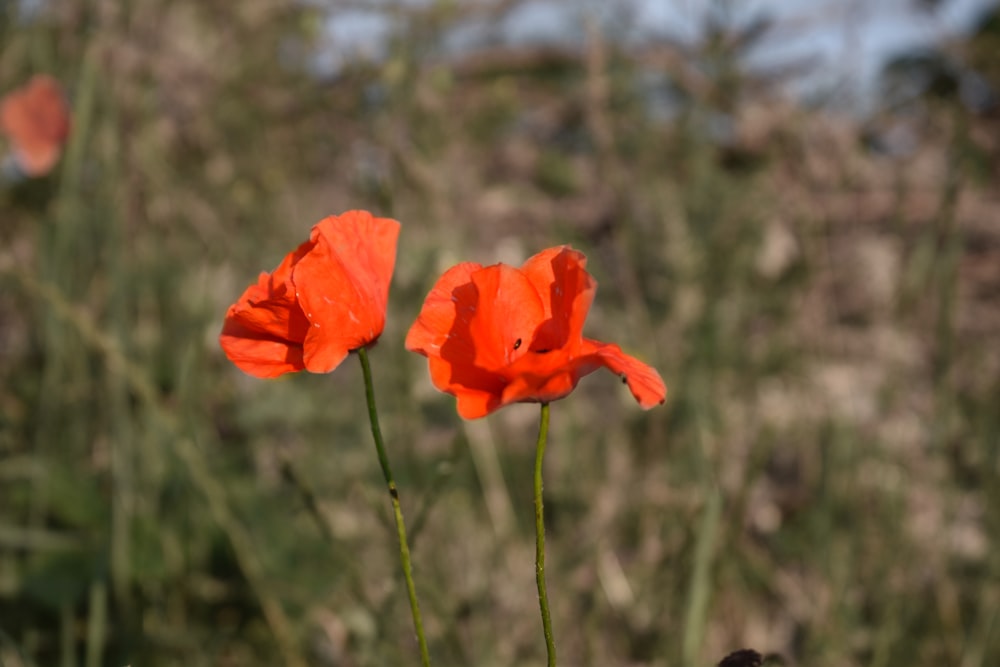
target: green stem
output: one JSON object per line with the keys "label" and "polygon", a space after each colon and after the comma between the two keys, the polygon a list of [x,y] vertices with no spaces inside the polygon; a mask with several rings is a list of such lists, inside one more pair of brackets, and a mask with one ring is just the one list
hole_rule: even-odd
{"label": "green stem", "polygon": [[401,564],[406,583],[413,622],[419,645],[423,667],[429,667],[430,660],[412,573],[409,547],[407,541],[405,525],[400,505],[399,496],[385,449],[379,423],[375,401],[371,371],[366,348],[359,348],[358,355],[362,365],[371,430],[380,463],[392,503],[399,542]]}
{"label": "green stem", "polygon": [[534,495],[536,538],[536,581],[544,635],[546,644],[548,658],[547,667],[556,667],[556,651],[553,636],[549,606],[545,580],[545,540],[542,471],[549,423],[549,403],[541,403],[541,418],[537,443],[534,473]]}

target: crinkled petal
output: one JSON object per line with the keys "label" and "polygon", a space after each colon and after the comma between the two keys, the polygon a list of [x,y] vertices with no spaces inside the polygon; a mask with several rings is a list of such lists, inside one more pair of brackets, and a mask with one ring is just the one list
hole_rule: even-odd
{"label": "crinkled petal", "polygon": [[573,391],[581,377],[586,373],[580,371],[585,369],[562,350],[557,350],[541,354],[531,352],[510,368],[508,372],[509,381],[502,394],[502,404],[533,401],[538,402],[550,402],[563,398]]}
{"label": "crinkled petal", "polygon": [[581,359],[582,369],[604,366],[617,375],[626,383],[633,396],[642,408],[648,409],[664,403],[667,390],[662,378],[654,368],[623,352],[618,345],[584,338]]}
{"label": "crinkled petal", "polygon": [[269,337],[245,327],[237,320],[227,318],[220,339],[220,345],[231,362],[246,373],[261,378],[273,378],[289,372],[296,372],[304,369],[302,346],[287,341]]}
{"label": "crinkled petal", "polygon": [[[405,349],[423,354],[428,357],[440,356],[442,347],[449,338],[458,318],[464,320],[466,328],[476,305],[473,299],[460,299],[455,292],[464,285],[471,285],[471,274],[483,267],[479,264],[467,262],[452,267],[441,276],[432,288],[427,297],[416,320],[408,331],[405,342]],[[464,350],[452,352],[472,363],[475,357],[473,341],[467,338],[461,343],[468,343]]]}
{"label": "crinkled petal", "polygon": [[271,290],[272,276],[262,272],[256,285],[251,285],[228,311],[220,338],[220,344],[228,358],[243,371],[255,376],[265,378],[275,377],[284,373],[302,370],[304,366],[301,341],[308,324],[292,295],[281,290],[276,294]]}
{"label": "crinkled petal", "polygon": [[439,279],[428,295],[417,319],[407,334],[406,348],[428,356],[431,379],[437,389],[457,396],[459,414],[468,419],[484,416],[499,406],[506,379],[497,372],[512,358],[523,353],[542,312],[539,298],[532,287],[516,269],[499,265],[484,268],[477,264],[465,263],[451,268]]}
{"label": "crinkled petal", "polygon": [[293,267],[292,278],[298,301],[310,325],[303,341],[305,366],[310,372],[329,372],[339,365],[349,352],[374,342],[381,334],[384,328],[389,286],[394,266],[399,223],[394,220],[374,217],[365,211],[351,211],[340,216],[330,216],[314,226],[311,237],[312,247]]}
{"label": "crinkled petal", "polygon": [[307,370],[316,373],[330,372],[339,365],[352,349],[357,349],[373,341],[382,330],[385,315],[379,316],[365,300],[364,290],[350,279],[343,266],[331,252],[328,244],[320,239],[311,251],[296,264],[293,273],[293,282],[300,307],[308,321],[308,328],[303,337],[304,359]]}
{"label": "crinkled petal", "polygon": [[337,216],[329,216],[315,225],[311,237],[316,243],[321,239],[327,243],[332,256],[336,257],[349,279],[373,300],[372,308],[384,313],[395,262],[400,225],[395,219],[375,217],[367,211],[353,210]]}
{"label": "crinkled petal", "polygon": [[527,353],[536,331],[544,319],[544,305],[535,287],[520,270],[498,263],[475,272],[471,276],[473,288],[463,300],[474,302],[466,330],[459,321],[451,332],[454,338],[468,338],[474,341],[475,355],[475,365],[492,372],[499,372]]}
{"label": "crinkled petal", "polygon": [[586,256],[566,245],[542,251],[526,261],[521,270],[535,287],[542,299],[545,311],[544,322],[537,330],[530,349],[537,351],[553,350],[577,344],[582,337],[582,329],[596,291],[597,283],[586,270]]}
{"label": "crinkled petal", "polygon": [[432,357],[428,360],[432,383],[441,391],[452,394],[456,397],[458,413],[465,419],[475,419],[489,414],[500,406],[504,382],[502,378],[474,366],[452,364],[438,357]]}

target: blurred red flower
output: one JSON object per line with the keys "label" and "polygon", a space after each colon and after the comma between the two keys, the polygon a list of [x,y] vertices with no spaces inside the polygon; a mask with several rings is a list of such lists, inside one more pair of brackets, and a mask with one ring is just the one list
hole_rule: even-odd
{"label": "blurred red flower", "polygon": [[244,372],[258,377],[269,378],[304,369],[317,373],[332,372],[351,351],[374,343],[383,331],[389,286],[394,267],[399,223],[391,219],[374,217],[366,211],[351,211],[338,216],[327,217],[313,227],[309,240],[290,253],[271,274],[263,273],[228,310],[219,341],[227,357]]}
{"label": "blurred red flower", "polygon": [[648,409],[664,402],[667,388],[655,369],[628,355],[616,345],[584,338],[581,331],[596,290],[596,280],[585,270],[586,256],[566,246],[547,249],[529,259],[520,269],[501,264],[485,267],[472,263],[462,263],[448,270],[433,287],[407,336],[405,348],[427,356],[432,382],[438,389],[456,396],[459,414],[466,419],[480,418],[512,402],[549,402],[569,395],[582,377],[603,367],[621,376],[642,408]]}
{"label": "blurred red flower", "polygon": [[61,86],[55,79],[47,75],[36,75],[24,86],[7,94],[0,102],[0,130],[10,139],[18,165],[25,175],[35,177],[44,175],[52,170],[59,158],[70,131],[71,121],[70,110]]}

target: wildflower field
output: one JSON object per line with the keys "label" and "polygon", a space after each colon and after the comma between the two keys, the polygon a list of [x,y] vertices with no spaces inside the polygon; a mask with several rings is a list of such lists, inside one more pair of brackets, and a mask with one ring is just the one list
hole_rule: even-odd
{"label": "wildflower field", "polygon": [[[795,96],[790,82],[816,75],[809,62],[757,67],[747,54],[782,35],[774,18],[706,0],[694,37],[580,4],[560,40],[505,40],[503,28],[525,17],[532,0],[425,2],[65,0],[0,4],[0,666],[543,666],[579,667],[711,667],[742,648],[761,653],[763,664],[799,667],[989,667],[1000,662],[1000,8],[986,10],[968,33],[886,61],[867,103],[852,106],[846,87],[832,84]],[[337,39],[378,18],[377,40],[344,49]],[[944,0],[912,11],[943,12]]]}

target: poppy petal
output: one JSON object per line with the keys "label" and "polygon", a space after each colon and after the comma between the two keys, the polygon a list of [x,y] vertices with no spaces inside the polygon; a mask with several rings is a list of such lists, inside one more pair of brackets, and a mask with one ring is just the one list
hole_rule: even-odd
{"label": "poppy petal", "polygon": [[248,287],[234,305],[230,308],[226,320],[237,318],[244,327],[265,337],[290,341],[301,341],[308,329],[308,323],[296,302],[294,286],[291,281],[292,268],[298,260],[312,249],[312,242],[305,242],[295,250],[287,254],[279,266],[271,273],[261,273],[256,284]]}
{"label": "poppy petal", "polygon": [[220,338],[220,344],[228,358],[244,372],[259,377],[268,378],[303,369],[302,346],[294,341],[300,340],[307,328],[308,323],[295,302],[293,295],[286,292],[283,284],[279,283],[276,290],[272,275],[261,273],[257,284],[249,286],[240,299],[228,310]]}
{"label": "poppy petal", "polygon": [[542,251],[526,261],[521,270],[534,285],[542,298],[545,308],[545,321],[536,333],[531,348],[537,351],[558,349],[577,342],[581,339],[583,326],[595,294],[597,283],[586,270],[586,256],[566,245]]}
{"label": "poppy petal", "polygon": [[474,366],[452,364],[438,357],[430,357],[429,362],[430,374],[435,387],[456,397],[458,413],[465,419],[473,419],[485,416],[501,406],[501,394],[505,383],[501,377]]}
{"label": "poppy petal", "polygon": [[428,360],[432,383],[438,390],[452,394],[458,399],[460,411],[463,415],[477,413],[481,416],[499,407],[500,399],[505,383],[503,377],[471,364],[456,363],[440,356],[431,356]]}
{"label": "poppy petal", "polygon": [[467,332],[462,332],[460,326],[453,331],[456,335],[468,336],[475,343],[475,365],[496,373],[526,354],[536,331],[544,319],[544,306],[541,298],[531,281],[519,270],[503,264],[497,264],[474,272],[471,276],[473,289],[458,298],[473,302]]}
{"label": "poppy petal", "polygon": [[305,365],[310,372],[329,372],[338,366],[351,350],[358,349],[375,341],[383,332],[388,291],[394,264],[399,225],[395,220],[376,218],[365,212],[353,211],[341,216],[330,216],[314,226],[311,236],[312,248],[294,265],[292,278],[299,304],[310,324],[303,343]]}
{"label": "poppy petal", "polygon": [[461,391],[455,393],[456,401],[456,408],[460,417],[469,420],[481,418],[490,414],[503,405],[497,395],[486,392],[472,391]]}
{"label": "poppy petal", "polygon": [[377,218],[367,211],[355,210],[346,212],[338,216],[330,216],[322,220],[313,227],[312,239],[323,238],[329,245],[333,253],[341,262],[354,284],[364,287],[377,301],[378,311],[385,311],[390,283],[394,268],[400,224],[396,220],[388,218]]}
{"label": "poppy petal", "polygon": [[[228,310],[227,319],[237,319],[243,327],[260,335],[285,340],[299,340],[306,330],[307,322],[302,318],[292,295],[271,288],[271,277],[266,273],[261,275],[258,284],[250,286],[233,306]],[[293,319],[293,313],[300,316]]]}
{"label": "poppy petal", "polygon": [[[566,356],[550,352],[546,357],[561,356],[562,362],[554,366],[540,366],[533,370],[525,368],[525,364],[519,364],[521,369],[512,376],[502,395],[502,404],[531,401],[540,402],[550,402],[563,398],[573,391],[581,377],[594,369],[585,369],[573,360],[567,360]],[[540,355],[530,353],[536,357]]]}
{"label": "poppy petal", "polygon": [[665,402],[666,394],[666,387],[660,375],[654,368],[623,352],[618,345],[584,338],[584,353],[591,361],[607,368],[620,377],[628,386],[633,396],[642,408],[649,409]]}
{"label": "poppy petal", "polygon": [[[476,304],[461,302],[455,292],[460,286],[471,284],[471,274],[482,268],[481,264],[466,262],[452,267],[441,276],[430,291],[416,320],[407,333],[405,344],[407,350],[418,352],[426,356],[439,355],[441,348],[449,338],[457,318],[463,318],[467,322],[473,313],[468,307]],[[475,352],[471,339],[464,339],[468,346],[458,355],[467,359],[469,364],[473,363]]]}
{"label": "poppy petal", "polygon": [[478,293],[472,281],[472,274],[482,269],[481,265],[467,262],[454,266],[443,274],[430,291],[416,320],[408,332],[405,343],[406,349],[427,355],[432,383],[438,390],[453,394],[458,400],[459,414],[468,419],[484,416],[496,408],[504,383],[503,378],[476,365],[476,344],[469,332],[470,323],[475,316],[478,306]]}
{"label": "poppy petal", "polygon": [[227,318],[220,339],[220,343],[228,359],[245,373],[261,378],[273,378],[289,372],[297,372],[305,368],[301,346],[280,339],[272,338],[244,326],[236,319]]}
{"label": "poppy petal", "polygon": [[59,83],[49,75],[34,76],[24,87],[5,96],[0,107],[0,130],[10,137],[19,166],[28,176],[40,176],[50,171],[58,160],[70,129],[70,111]]}

